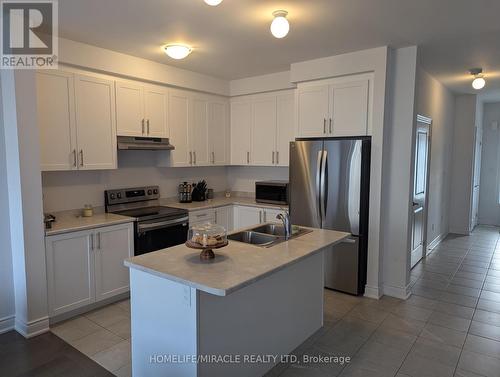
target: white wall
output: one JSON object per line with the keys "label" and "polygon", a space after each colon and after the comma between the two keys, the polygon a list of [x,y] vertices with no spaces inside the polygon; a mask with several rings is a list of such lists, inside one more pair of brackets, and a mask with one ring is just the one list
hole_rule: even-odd
{"label": "white wall", "polygon": [[104,206],[104,190],[117,188],[153,185],[160,185],[161,198],[176,197],[178,184],[184,181],[195,182],[205,178],[209,187],[218,192],[227,190],[226,167],[204,167],[182,168],[155,167],[157,163],[157,153],[169,153],[167,152],[141,151],[120,151],[118,158],[119,169],[115,170],[89,171],[42,172],[43,196],[44,212],[65,210],[82,208],[84,204],[91,204],[95,206]]}
{"label": "white wall", "polygon": [[485,103],[482,113],[483,114],[482,121],[483,127],[482,150],[481,173],[480,185],[479,208],[479,224],[500,225],[500,214],[499,193],[500,187],[499,183],[500,151],[500,129],[497,127],[496,129],[492,128],[492,122],[496,121],[500,125],[500,102],[495,103]]}
{"label": "white wall", "polygon": [[[15,304],[14,303],[14,291],[12,267],[12,261],[10,239],[10,223],[8,214],[9,212],[9,200],[7,188],[7,169],[6,150],[4,130],[5,129],[2,109],[0,106],[0,123],[2,126],[0,130],[0,188],[0,213],[4,214],[0,218],[0,311],[0,333],[10,330],[14,327]],[[0,90],[0,103],[2,103],[1,94]]]}
{"label": "white wall", "polygon": [[289,180],[288,167],[255,167],[233,166],[227,167],[227,182],[228,186],[232,191],[236,191],[254,193],[255,191],[255,182],[265,180]]}
{"label": "white wall", "polygon": [[450,232],[461,234],[469,234],[471,230],[470,227],[472,192],[473,158],[474,148],[474,140],[476,109],[476,95],[460,95],[456,97],[455,107],[452,168],[451,198],[450,205]]}
{"label": "white wall", "polygon": [[432,118],[431,133],[431,146],[429,179],[428,202],[427,245],[438,241],[448,233],[449,227],[450,194],[451,182],[452,152],[452,143],[454,130],[455,98],[453,94],[439,82],[423,70],[419,68],[417,86],[417,113]]}

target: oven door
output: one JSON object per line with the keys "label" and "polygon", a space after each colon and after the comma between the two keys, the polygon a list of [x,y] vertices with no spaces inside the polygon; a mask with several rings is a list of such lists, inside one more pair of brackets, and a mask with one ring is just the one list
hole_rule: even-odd
{"label": "oven door", "polygon": [[135,250],[134,255],[139,255],[158,250],[170,247],[184,243],[187,239],[188,227],[188,216],[172,219],[157,219],[145,221],[140,221],[136,223],[135,243]]}

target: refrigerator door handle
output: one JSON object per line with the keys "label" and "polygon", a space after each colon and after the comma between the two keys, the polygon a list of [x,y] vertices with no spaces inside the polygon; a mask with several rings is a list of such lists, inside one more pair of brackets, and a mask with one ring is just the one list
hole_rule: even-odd
{"label": "refrigerator door handle", "polygon": [[318,211],[319,223],[322,224],[321,205],[321,187],[322,183],[321,178],[321,171],[322,157],[324,152],[325,151],[322,150],[318,151],[317,161],[316,182],[316,200],[318,204]]}
{"label": "refrigerator door handle", "polygon": [[326,216],[327,200],[328,194],[327,196],[328,172],[327,166],[328,158],[328,152],[324,149],[323,153],[321,165],[321,171],[320,178],[321,182],[320,197],[320,210],[321,220],[323,224],[326,220]]}

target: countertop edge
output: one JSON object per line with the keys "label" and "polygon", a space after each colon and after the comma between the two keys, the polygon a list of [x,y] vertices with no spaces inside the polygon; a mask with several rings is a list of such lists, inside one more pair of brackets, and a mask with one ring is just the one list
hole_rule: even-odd
{"label": "countertop edge", "polygon": [[301,261],[306,258],[314,255],[326,248],[337,244],[350,236],[351,235],[345,232],[345,235],[337,240],[315,249],[308,253],[263,273],[260,275],[227,289],[220,289],[206,286],[165,273],[140,265],[133,263],[128,260],[123,261],[125,266],[131,268],[144,272],[146,272],[158,277],[170,280],[199,290],[207,293],[219,296],[226,296],[268,276],[285,268]]}
{"label": "countertop edge", "polygon": [[45,230],[45,236],[47,237],[57,235],[74,232],[81,231],[109,226],[122,224],[131,222],[135,222],[135,218],[131,217],[127,217],[123,216],[124,218],[97,223],[71,227],[62,229],[52,230]]}

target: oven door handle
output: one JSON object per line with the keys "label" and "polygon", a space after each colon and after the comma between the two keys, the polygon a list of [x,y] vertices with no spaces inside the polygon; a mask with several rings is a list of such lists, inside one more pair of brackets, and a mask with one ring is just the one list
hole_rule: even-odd
{"label": "oven door handle", "polygon": [[182,218],[170,220],[151,223],[143,223],[145,224],[138,223],[137,228],[138,231],[140,232],[166,227],[183,224],[186,223],[186,226],[187,225],[189,218],[188,216]]}

